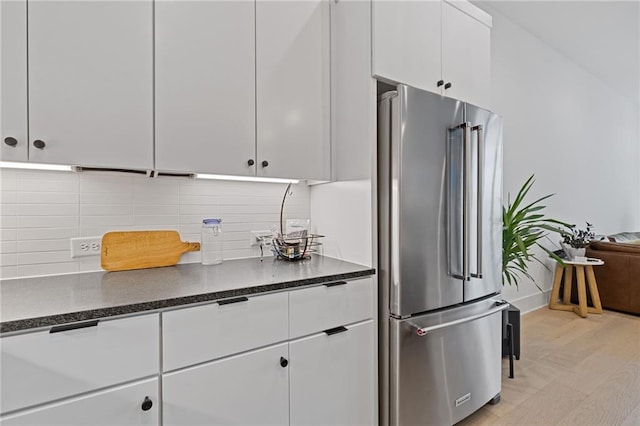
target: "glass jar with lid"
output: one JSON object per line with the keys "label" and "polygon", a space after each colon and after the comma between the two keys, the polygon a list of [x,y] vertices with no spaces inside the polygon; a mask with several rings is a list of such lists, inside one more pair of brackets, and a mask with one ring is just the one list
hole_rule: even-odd
{"label": "glass jar with lid", "polygon": [[213,218],[214,219],[204,219],[202,223],[201,250],[202,265],[213,265],[222,263],[223,259],[223,240],[221,224],[222,220]]}

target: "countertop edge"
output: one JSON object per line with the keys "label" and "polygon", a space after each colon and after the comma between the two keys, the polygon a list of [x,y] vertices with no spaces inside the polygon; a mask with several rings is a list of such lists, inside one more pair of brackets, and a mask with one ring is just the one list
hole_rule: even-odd
{"label": "countertop edge", "polygon": [[30,331],[53,326],[76,322],[114,317],[165,309],[218,300],[233,297],[259,294],[299,287],[311,286],[341,280],[360,278],[375,275],[375,268],[351,272],[322,276],[299,280],[287,281],[271,284],[253,286],[207,293],[197,294],[175,298],[163,299],[147,302],[96,309],[92,309],[75,312],[9,321],[0,323],[0,335],[9,333]]}

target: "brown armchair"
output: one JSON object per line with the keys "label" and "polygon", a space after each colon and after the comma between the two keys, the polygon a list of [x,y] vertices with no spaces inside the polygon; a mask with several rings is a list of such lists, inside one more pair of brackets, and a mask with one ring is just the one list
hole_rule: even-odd
{"label": "brown armchair", "polygon": [[620,242],[612,242],[599,241],[591,243],[587,250],[586,256],[602,259],[606,264],[594,267],[594,271],[603,308],[640,315],[640,245]]}

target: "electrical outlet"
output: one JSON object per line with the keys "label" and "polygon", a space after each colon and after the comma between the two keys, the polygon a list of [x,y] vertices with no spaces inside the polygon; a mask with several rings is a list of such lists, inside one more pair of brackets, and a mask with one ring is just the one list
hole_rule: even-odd
{"label": "electrical outlet", "polygon": [[80,238],[70,238],[71,246],[71,256],[72,258],[88,256],[97,256],[101,254],[101,241],[102,237],[84,237]]}
{"label": "electrical outlet", "polygon": [[268,230],[263,230],[259,231],[250,231],[250,246],[259,246],[262,241],[263,246],[270,246],[271,242],[272,232]]}

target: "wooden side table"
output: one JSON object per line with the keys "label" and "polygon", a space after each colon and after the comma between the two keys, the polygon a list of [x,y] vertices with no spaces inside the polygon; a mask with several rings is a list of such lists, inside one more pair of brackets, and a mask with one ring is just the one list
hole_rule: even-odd
{"label": "wooden side table", "polygon": [[[601,259],[590,258],[586,261],[580,261],[564,260],[566,268],[557,263],[553,286],[549,303],[549,309],[572,311],[582,317],[587,317],[588,313],[602,314],[602,308],[594,272],[592,267],[605,264]],[[577,305],[570,303],[573,269],[575,268],[577,277],[578,303]],[[587,306],[587,298],[585,280],[585,271],[586,269],[587,281],[594,307]],[[564,271],[564,286],[562,303],[558,303],[560,286]]]}

